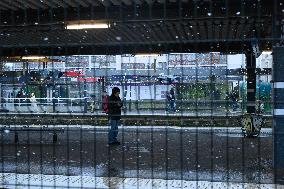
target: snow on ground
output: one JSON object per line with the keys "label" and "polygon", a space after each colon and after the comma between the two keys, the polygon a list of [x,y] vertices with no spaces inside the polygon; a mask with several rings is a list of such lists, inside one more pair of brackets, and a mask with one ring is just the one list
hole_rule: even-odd
{"label": "snow on ground", "polygon": [[220,189],[240,189],[238,188],[247,189],[284,189],[284,185],[268,184],[246,183],[219,182],[201,181],[170,180],[156,179],[125,178],[113,177],[103,177],[81,176],[50,175],[34,174],[27,174],[5,173],[0,173],[1,178],[1,182],[0,187],[7,188],[27,188],[31,189],[42,188],[46,189],[51,188],[105,188],[128,189],[161,189],[165,188],[170,189],[203,189],[207,188]]}

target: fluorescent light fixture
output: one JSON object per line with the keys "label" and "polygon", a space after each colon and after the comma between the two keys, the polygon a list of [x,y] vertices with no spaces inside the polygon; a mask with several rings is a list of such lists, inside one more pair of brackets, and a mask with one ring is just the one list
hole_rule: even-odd
{"label": "fluorescent light fixture", "polygon": [[262,54],[266,54],[271,55],[272,51],[263,51]]}
{"label": "fluorescent light fixture", "polygon": [[90,21],[86,20],[81,20],[83,21],[71,21],[67,22],[66,29],[71,30],[89,29],[106,29],[110,27],[110,25],[108,23],[100,21],[88,20]]}
{"label": "fluorescent light fixture", "polygon": [[155,57],[160,55],[158,54],[152,53],[150,54],[137,54],[134,56],[139,57]]}
{"label": "fluorescent light fixture", "polygon": [[25,60],[35,60],[44,59],[47,57],[43,56],[23,56],[22,59]]}

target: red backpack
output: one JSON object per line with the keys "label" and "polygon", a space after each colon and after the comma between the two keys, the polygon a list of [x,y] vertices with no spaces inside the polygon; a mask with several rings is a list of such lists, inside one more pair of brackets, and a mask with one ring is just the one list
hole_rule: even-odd
{"label": "red backpack", "polygon": [[103,97],[103,101],[102,102],[103,108],[103,112],[107,113],[108,115],[109,111],[109,97],[110,96],[106,95],[104,96]]}

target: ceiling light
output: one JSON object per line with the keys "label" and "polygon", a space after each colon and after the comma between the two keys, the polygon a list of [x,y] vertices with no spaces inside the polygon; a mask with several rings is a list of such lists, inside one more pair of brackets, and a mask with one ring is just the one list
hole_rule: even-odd
{"label": "ceiling light", "polygon": [[90,20],[91,21],[85,20],[81,20],[83,21],[71,21],[67,22],[66,29],[71,30],[89,29],[106,29],[110,27],[110,25],[108,23],[100,21],[96,21]]}
{"label": "ceiling light", "polygon": [[272,52],[270,51],[263,51],[262,54],[266,54],[271,55]]}
{"label": "ceiling light", "polygon": [[22,59],[25,60],[35,60],[44,59],[47,57],[43,56],[23,56]]}
{"label": "ceiling light", "polygon": [[137,54],[134,56],[139,57],[151,57],[149,56],[154,57],[159,56],[159,54],[153,54],[155,53],[148,54],[144,53],[146,54]]}

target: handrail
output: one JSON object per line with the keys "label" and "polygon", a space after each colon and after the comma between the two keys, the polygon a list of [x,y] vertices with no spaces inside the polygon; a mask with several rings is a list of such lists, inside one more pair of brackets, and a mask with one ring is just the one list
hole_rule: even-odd
{"label": "handrail", "polygon": [[[54,99],[67,100],[72,100],[81,99],[92,98],[90,97],[76,98],[65,98],[54,97],[50,98],[34,98],[37,99],[49,100],[52,99],[50,100]],[[13,100],[25,100],[30,99],[30,97],[27,97],[23,98],[1,98],[5,100],[7,99],[8,100],[12,99]]]}
{"label": "handrail", "polygon": [[[81,102],[85,102],[85,99],[91,99],[90,97],[76,98],[62,98],[54,97],[52,98],[33,98],[37,101],[35,103],[38,105],[49,105],[55,103],[55,105],[65,105],[63,104],[69,105],[70,103],[70,107],[71,109],[75,100],[79,100]],[[30,100],[30,97],[25,97],[23,98],[1,98],[5,100],[5,102],[2,102],[2,104],[7,105],[11,104],[14,105],[29,105],[33,103],[27,100]],[[64,102],[65,101],[67,102]]]}

